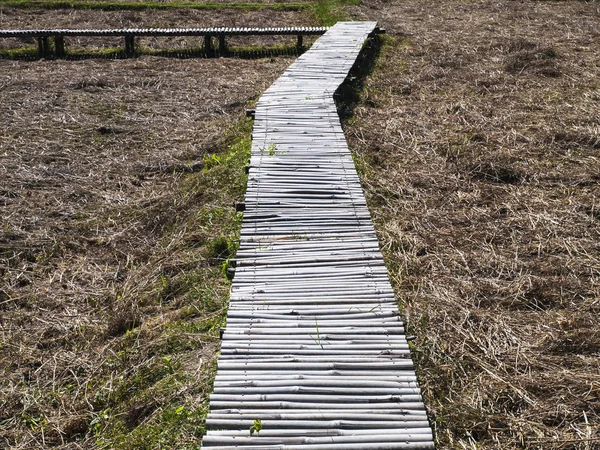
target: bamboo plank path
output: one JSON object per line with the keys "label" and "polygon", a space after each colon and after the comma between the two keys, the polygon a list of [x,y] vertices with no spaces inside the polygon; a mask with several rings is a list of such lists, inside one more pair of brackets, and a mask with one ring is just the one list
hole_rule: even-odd
{"label": "bamboo plank path", "polygon": [[[354,64],[364,42],[377,26],[375,22],[346,22],[333,26],[266,91],[256,106],[251,163],[240,244],[227,321],[210,408],[203,448],[263,450],[434,449],[432,433],[415,375],[403,327],[354,164],[339,121],[333,95]],[[263,430],[251,436],[249,430],[256,419],[261,420]]]}

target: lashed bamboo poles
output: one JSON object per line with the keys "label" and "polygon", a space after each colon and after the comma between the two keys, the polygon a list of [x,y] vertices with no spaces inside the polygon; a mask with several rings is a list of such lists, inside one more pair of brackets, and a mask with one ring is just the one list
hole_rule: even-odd
{"label": "lashed bamboo poles", "polygon": [[[300,57],[262,96],[256,107],[251,163],[243,224],[227,321],[207,423],[208,432],[203,441],[204,448],[234,449],[337,450],[432,449],[432,434],[416,380],[406,338],[357,175],[339,121],[332,95],[348,74],[366,38],[374,31],[376,23],[338,23],[316,42],[309,52]],[[259,419],[263,430],[251,436],[249,429]]]}
{"label": "lashed bamboo poles", "polygon": [[38,51],[40,57],[50,56],[49,38],[54,38],[54,56],[59,58],[66,56],[64,37],[99,37],[116,36],[124,38],[125,56],[133,56],[135,52],[135,38],[140,37],[164,37],[187,36],[204,36],[204,52],[209,53],[214,52],[213,43],[213,38],[217,38],[220,53],[226,52],[226,36],[264,36],[275,35],[290,36],[297,35],[297,48],[303,48],[303,36],[314,36],[321,35],[327,31],[328,27],[290,27],[268,28],[250,28],[215,27],[211,28],[162,28],[126,29],[48,29],[26,30],[0,30],[0,38],[25,38],[29,37],[38,39]]}

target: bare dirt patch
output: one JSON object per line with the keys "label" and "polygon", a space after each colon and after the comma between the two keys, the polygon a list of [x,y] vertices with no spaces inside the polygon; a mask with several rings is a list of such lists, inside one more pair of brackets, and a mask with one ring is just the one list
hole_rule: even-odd
{"label": "bare dirt patch", "polygon": [[369,202],[408,324],[418,337],[415,351],[421,380],[440,448],[479,449],[487,448],[590,449],[600,446],[600,357],[599,322],[600,229],[598,219],[600,199],[600,34],[598,5],[579,2],[394,2],[367,1],[353,12],[357,18],[377,19],[392,35],[350,124],[346,127],[360,167]]}
{"label": "bare dirt patch", "polygon": [[220,266],[235,247],[236,214],[231,204],[244,190],[243,163],[248,130],[238,129],[248,102],[256,98],[291,61],[285,58],[253,60],[226,59],[192,60],[146,57],[117,61],[76,61],[0,62],[0,404],[0,446],[12,448],[158,448],[196,448],[202,431],[202,418],[229,286]]}

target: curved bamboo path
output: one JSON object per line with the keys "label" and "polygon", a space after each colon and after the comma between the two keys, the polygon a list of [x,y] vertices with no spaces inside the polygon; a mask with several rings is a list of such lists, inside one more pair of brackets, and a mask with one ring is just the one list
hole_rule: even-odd
{"label": "curved bamboo path", "polygon": [[[265,450],[335,450],[434,449],[432,433],[418,387],[404,331],[358,177],[338,117],[332,95],[349,73],[366,39],[376,28],[375,22],[345,22],[333,26],[266,91],[256,106],[252,153],[241,239],[226,328],[207,423],[208,432],[203,441],[203,448]],[[249,430],[259,418],[263,430],[251,436]]]}

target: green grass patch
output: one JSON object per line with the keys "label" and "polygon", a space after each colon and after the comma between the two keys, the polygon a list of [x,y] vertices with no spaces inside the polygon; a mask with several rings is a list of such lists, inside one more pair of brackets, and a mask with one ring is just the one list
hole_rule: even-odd
{"label": "green grass patch", "polygon": [[311,10],[316,21],[323,26],[331,26],[340,21],[347,21],[352,20],[350,15],[345,8],[347,6],[355,6],[360,5],[360,0],[318,0],[311,4]]}
{"label": "green grass patch", "polygon": [[[102,370],[103,375],[89,384],[88,389],[95,393],[94,411],[89,418],[86,434],[93,436],[100,449],[197,449],[204,431],[204,423],[208,408],[208,399],[216,372],[216,353],[220,330],[225,323],[230,283],[222,272],[221,264],[236,253],[242,216],[232,208],[232,200],[242,198],[248,178],[244,171],[250,157],[252,120],[244,119],[226,132],[229,144],[225,150],[206,156],[204,169],[184,176],[174,200],[182,214],[165,231],[161,243],[172,255],[181,255],[194,250],[197,260],[186,260],[174,267],[168,266],[157,272],[147,294],[150,298],[147,308],[161,308],[163,320],[148,321],[116,338],[113,347],[113,356],[106,361]],[[173,236],[181,236],[184,229],[186,234],[173,245]],[[200,197],[203,205],[193,207]],[[188,241],[185,236],[196,236]]]}
{"label": "green grass patch", "polygon": [[36,47],[29,46],[27,47],[22,47],[10,49],[0,49],[0,58],[5,59],[34,59],[39,57],[38,48]]}

